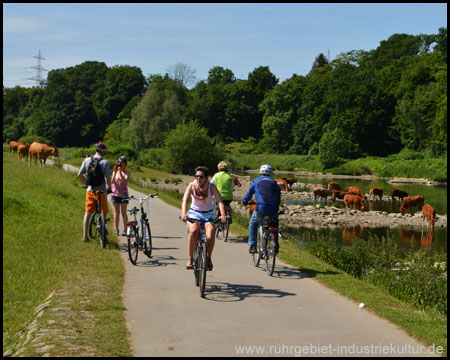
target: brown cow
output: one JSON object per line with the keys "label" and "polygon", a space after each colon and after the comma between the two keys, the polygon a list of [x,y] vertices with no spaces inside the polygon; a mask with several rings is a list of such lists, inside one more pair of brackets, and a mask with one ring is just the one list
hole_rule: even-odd
{"label": "brown cow", "polygon": [[349,208],[352,204],[353,206],[353,208],[359,210],[364,211],[365,209],[365,204],[363,200],[360,196],[356,195],[348,194],[344,196],[344,201],[346,208]]}
{"label": "brown cow", "polygon": [[351,187],[348,187],[348,192],[351,194],[355,195],[360,196],[363,201],[365,202],[366,198],[367,198],[364,193],[363,190],[358,187],[353,186],[349,186]]}
{"label": "brown cow", "polygon": [[17,149],[20,144],[25,144],[25,143],[13,141],[10,141],[9,144],[9,152],[11,156],[14,152],[17,152]]}
{"label": "brown cow", "polygon": [[256,201],[250,201],[248,204],[248,210],[250,219],[253,213],[256,209],[257,203]]}
{"label": "brown cow", "polygon": [[29,166],[31,166],[31,163],[33,156],[35,160],[35,167],[37,164],[37,159],[39,159],[40,165],[41,167],[45,167],[45,163],[48,156],[52,155],[54,157],[58,157],[59,153],[59,152],[58,148],[49,146],[50,145],[34,142],[30,145],[29,152]]}
{"label": "brown cow", "polygon": [[291,191],[290,190],[288,183],[284,179],[280,178],[281,179],[275,179],[275,180],[280,188],[281,190],[285,190],[287,192]]}
{"label": "brown cow", "polygon": [[424,204],[422,210],[422,227],[423,229],[425,217],[428,221],[428,226],[432,229],[434,229],[434,227],[436,219],[436,214],[435,210],[431,205],[427,204]]}
{"label": "brown cow", "polygon": [[336,199],[336,198],[340,199],[344,199],[344,196],[350,193],[348,193],[348,192],[336,190],[332,190],[332,199],[333,203]]}
{"label": "brown cow", "polygon": [[374,197],[374,199],[377,195],[379,198],[379,200],[382,200],[383,193],[383,189],[379,187],[371,187],[370,190],[370,197]]}
{"label": "brown cow", "polygon": [[392,201],[396,200],[395,199],[395,197],[398,197],[402,202],[404,198],[407,197],[408,197],[408,193],[406,191],[395,188],[392,188],[390,192],[391,193]]}
{"label": "brown cow", "polygon": [[235,186],[241,187],[241,184],[236,176],[233,175],[233,179],[232,180]]}
{"label": "brown cow", "polygon": [[297,180],[293,178],[281,177],[281,179],[285,180],[289,186],[291,188],[293,184],[297,182]]}
{"label": "brown cow", "polygon": [[28,157],[30,144],[26,143],[24,144],[22,144],[18,145],[17,150],[19,156],[19,160],[22,160],[23,157],[26,157],[26,161],[28,161]]}
{"label": "brown cow", "polygon": [[314,195],[314,200],[315,202],[318,197],[323,198],[325,198],[325,202],[329,196],[332,196],[332,192],[330,190],[320,187],[315,187],[311,189]]}
{"label": "brown cow", "polygon": [[328,189],[332,191],[333,190],[338,190],[340,191],[341,189],[339,183],[332,181],[328,183]]}
{"label": "brown cow", "polygon": [[411,208],[416,206],[419,208],[419,212],[422,208],[424,204],[424,196],[422,195],[413,195],[415,196],[410,196],[405,198],[402,203],[400,207],[400,212],[403,216],[406,213],[408,208]]}

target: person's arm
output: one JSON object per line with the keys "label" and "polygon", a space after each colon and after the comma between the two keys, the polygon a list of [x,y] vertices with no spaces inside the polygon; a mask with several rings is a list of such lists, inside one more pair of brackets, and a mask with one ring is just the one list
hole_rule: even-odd
{"label": "person's arm", "polygon": [[86,164],[84,160],[79,170],[78,175],[79,178],[82,183],[86,186],[87,186],[87,182],[84,176],[84,174],[86,171]]}
{"label": "person's arm", "polygon": [[242,202],[245,206],[250,201],[252,197],[255,192],[255,183],[254,180],[251,184],[249,189],[247,193],[242,200]]}
{"label": "person's arm", "polygon": [[182,209],[181,220],[185,222],[187,221],[187,208],[188,204],[191,194],[191,184],[189,184],[185,191],[182,203]]}

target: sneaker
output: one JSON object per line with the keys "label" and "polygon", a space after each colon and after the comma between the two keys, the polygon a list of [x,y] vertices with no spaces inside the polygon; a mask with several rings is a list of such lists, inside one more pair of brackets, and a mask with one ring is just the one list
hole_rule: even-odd
{"label": "sneaker", "polygon": [[192,258],[188,258],[187,264],[186,265],[186,269],[190,270],[194,269],[193,268]]}
{"label": "sneaker", "polygon": [[116,236],[117,235],[119,235],[119,231],[117,228],[115,231]]}
{"label": "sneaker", "polygon": [[127,232],[125,230],[122,232],[122,236],[127,236]]}
{"label": "sneaker", "polygon": [[81,240],[84,242],[89,242],[89,238],[87,237],[85,237]]}
{"label": "sneaker", "polygon": [[249,248],[249,253],[252,254],[257,253],[257,249],[255,245],[251,246]]}

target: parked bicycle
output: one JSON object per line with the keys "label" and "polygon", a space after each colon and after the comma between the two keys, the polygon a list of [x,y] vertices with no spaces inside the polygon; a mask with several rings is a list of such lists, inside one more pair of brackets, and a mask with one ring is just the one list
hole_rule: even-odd
{"label": "parked bicycle", "polygon": [[[150,194],[143,198],[137,198],[132,195],[127,198],[130,199],[134,199],[139,201],[140,209],[135,206],[131,209],[127,211],[134,216],[134,220],[127,222],[127,245],[129,258],[133,265],[136,265],[139,248],[149,258],[151,258],[152,250],[152,239],[150,225],[148,217],[143,207],[143,203],[150,198],[157,197],[158,193]],[[140,210],[140,221],[137,220],[137,214]]]}
{"label": "parked bicycle", "polygon": [[225,206],[225,210],[227,218],[225,225],[221,222],[218,223],[216,230],[216,238],[220,238],[220,237],[226,242],[228,238],[229,231],[229,227],[231,222],[231,212],[232,210],[230,206]]}
{"label": "parked bicycle", "polygon": [[265,260],[265,269],[270,277],[273,273],[275,266],[276,257],[275,248],[278,226],[278,218],[267,215],[263,217],[263,218],[258,228],[257,239],[257,253],[251,254],[252,258],[252,262],[254,266],[258,267],[262,258]]}
{"label": "parked bicycle", "polygon": [[88,230],[90,238],[99,238],[101,247],[104,248],[108,242],[107,235],[108,233],[106,224],[109,219],[106,218],[106,215],[101,213],[101,198],[100,194],[105,192],[101,189],[99,189],[94,191],[97,197],[96,208],[96,213],[92,214],[89,223]]}
{"label": "parked bicycle", "polygon": [[199,287],[200,295],[203,299],[205,296],[206,281],[207,261],[207,247],[206,236],[205,223],[210,222],[216,224],[220,221],[216,218],[212,218],[205,220],[201,220],[193,218],[187,218],[187,222],[188,221],[192,223],[197,222],[200,224],[200,228],[198,232],[198,236],[196,245],[193,256],[193,269],[195,281],[195,285]]}

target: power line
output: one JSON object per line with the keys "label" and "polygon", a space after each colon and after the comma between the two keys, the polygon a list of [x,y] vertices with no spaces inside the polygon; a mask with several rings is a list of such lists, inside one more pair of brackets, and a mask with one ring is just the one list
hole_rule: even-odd
{"label": "power line", "polygon": [[38,55],[33,57],[38,59],[37,62],[37,66],[31,67],[29,68],[36,69],[36,76],[33,78],[27,78],[27,80],[32,80],[36,81],[36,85],[41,87],[43,88],[47,83],[48,82],[44,79],[42,79],[42,71],[49,71],[47,70],[41,66],[41,60],[45,60],[45,58],[41,57],[41,53],[39,49]]}

